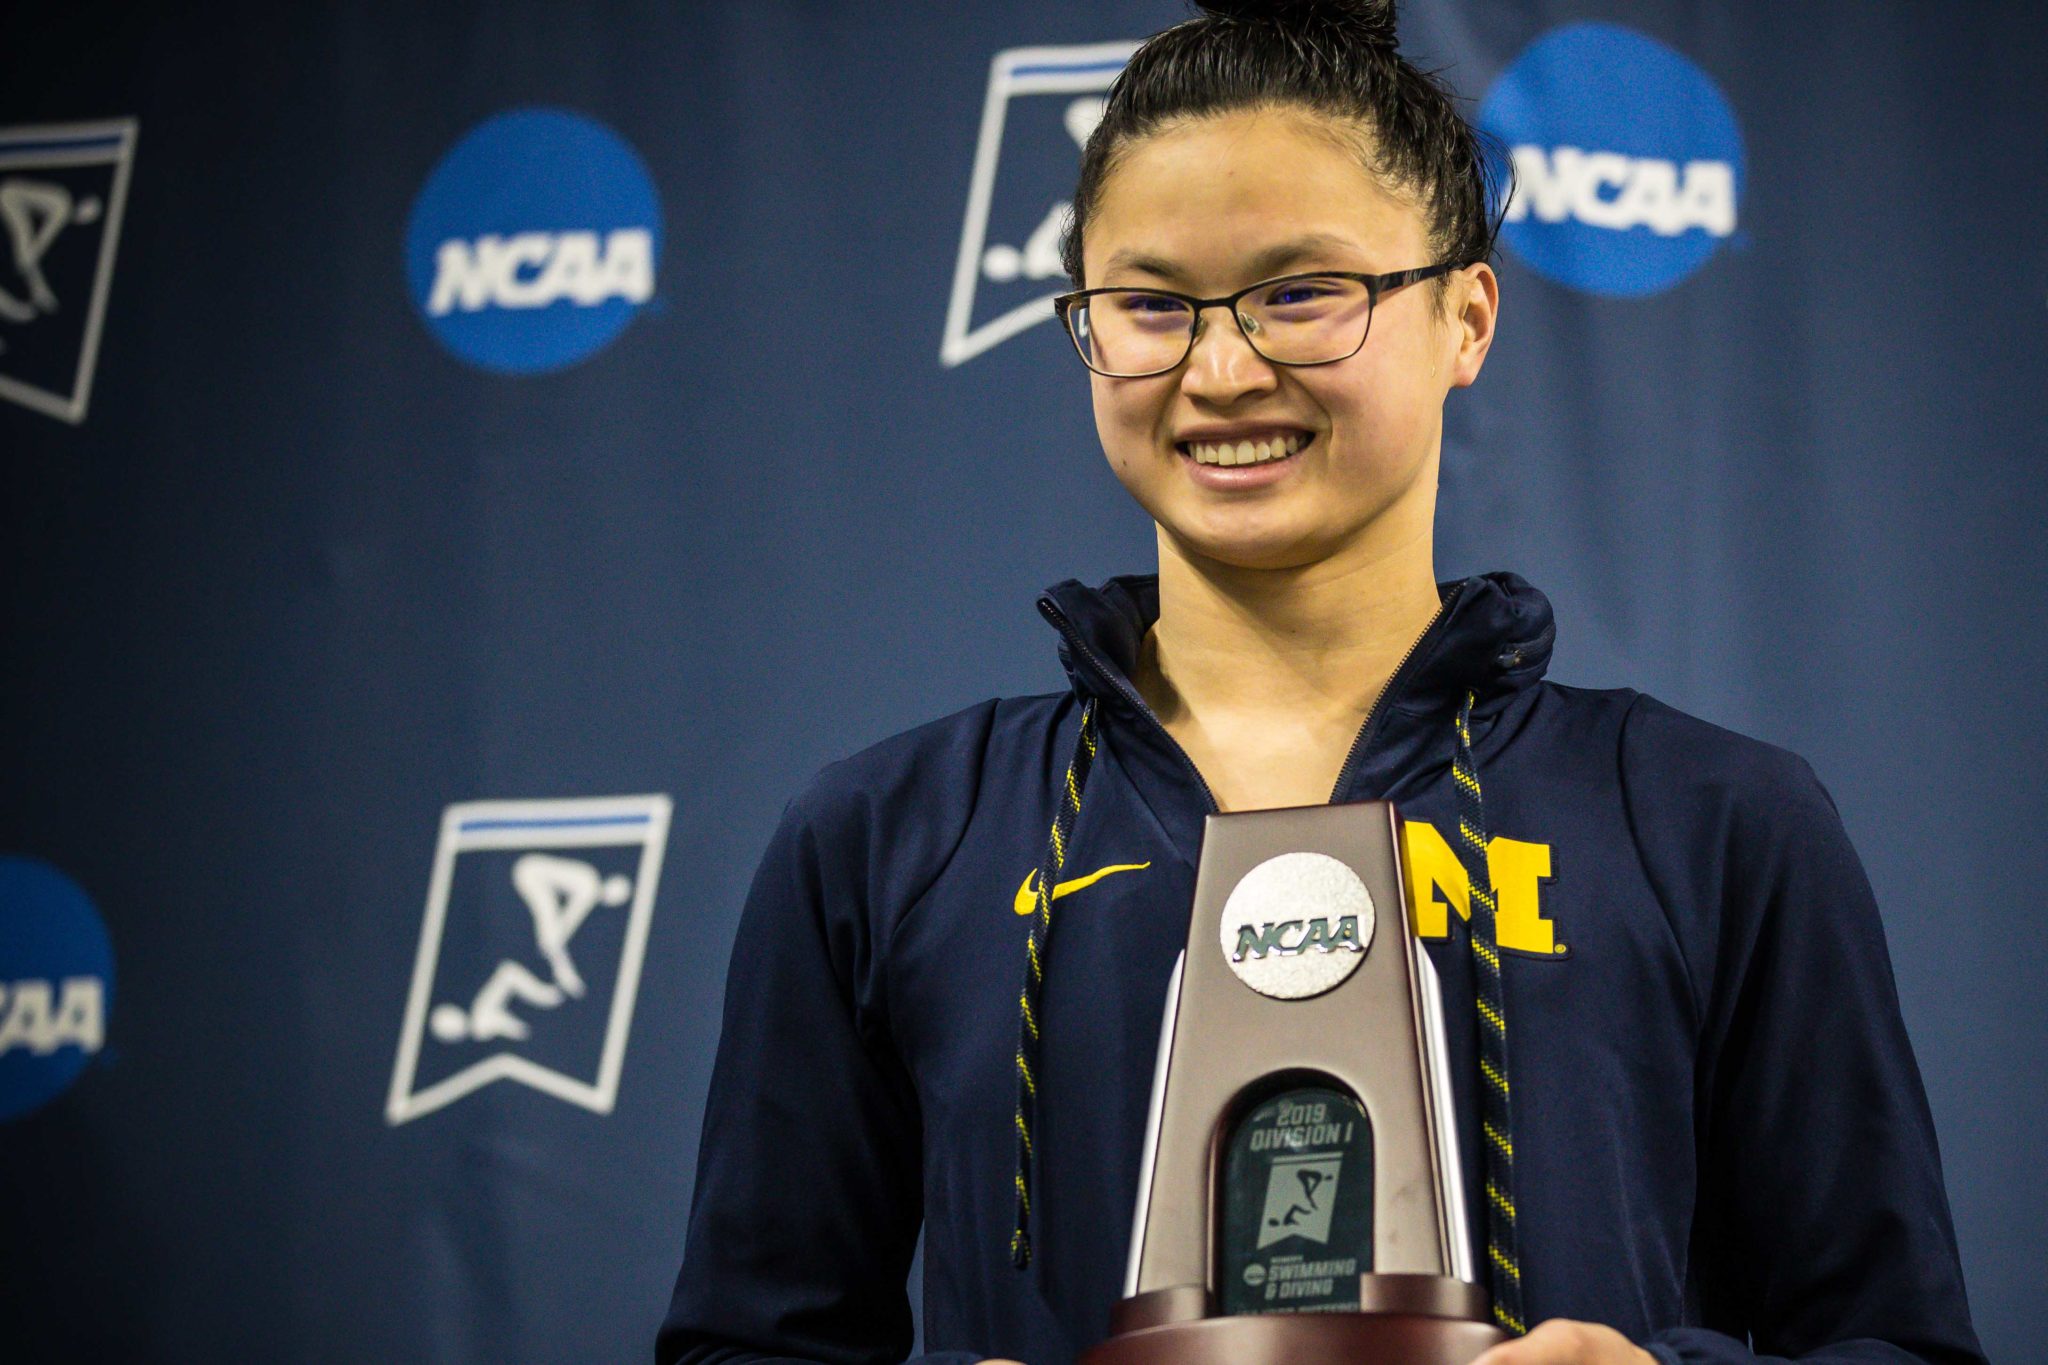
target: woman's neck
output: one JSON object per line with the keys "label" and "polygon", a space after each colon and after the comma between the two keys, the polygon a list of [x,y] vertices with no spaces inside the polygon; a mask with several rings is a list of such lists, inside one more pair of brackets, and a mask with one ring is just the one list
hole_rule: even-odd
{"label": "woman's neck", "polygon": [[1160,618],[1146,637],[1134,682],[1169,731],[1187,750],[1225,810],[1327,801],[1352,741],[1399,664],[1440,609],[1427,531],[1382,553],[1334,559],[1297,570],[1248,570],[1198,559],[1160,537]]}

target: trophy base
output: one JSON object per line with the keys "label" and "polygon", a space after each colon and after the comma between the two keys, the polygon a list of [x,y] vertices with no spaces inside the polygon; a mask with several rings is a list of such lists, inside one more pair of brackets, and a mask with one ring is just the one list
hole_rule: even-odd
{"label": "trophy base", "polygon": [[1081,1365],[1372,1365],[1466,1365],[1507,1337],[1489,1324],[1407,1314],[1310,1314],[1225,1317],[1148,1328],[1107,1339],[1081,1356]]}
{"label": "trophy base", "polygon": [[1412,1275],[1363,1275],[1362,1312],[1206,1316],[1209,1297],[1203,1286],[1182,1286],[1155,1291],[1121,1302],[1112,1315],[1113,1336],[1082,1354],[1079,1365],[1468,1365],[1487,1349],[1506,1340],[1506,1335],[1483,1319],[1485,1299],[1477,1287],[1443,1277]]}

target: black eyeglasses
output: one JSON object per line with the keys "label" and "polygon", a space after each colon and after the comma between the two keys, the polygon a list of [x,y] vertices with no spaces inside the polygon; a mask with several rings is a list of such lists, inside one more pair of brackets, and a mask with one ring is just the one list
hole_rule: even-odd
{"label": "black eyeglasses", "polygon": [[1203,309],[1226,307],[1253,350],[1271,363],[1293,366],[1323,365],[1347,359],[1363,348],[1377,301],[1384,293],[1461,268],[1457,262],[1387,273],[1315,272],[1283,276],[1252,284],[1228,296],[1204,299],[1167,290],[1135,288],[1091,288],[1056,296],[1053,304],[1084,364],[1105,377],[1146,377],[1172,371],[1190,355]]}

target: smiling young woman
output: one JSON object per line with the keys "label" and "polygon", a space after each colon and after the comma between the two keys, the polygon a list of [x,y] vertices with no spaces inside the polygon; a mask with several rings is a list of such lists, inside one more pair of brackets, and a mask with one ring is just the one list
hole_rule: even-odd
{"label": "smiling young woman", "polygon": [[[1432,553],[1443,408],[1447,390],[1474,382],[1493,338],[1499,288],[1490,265],[1477,261],[1453,266],[1440,289],[1419,281],[1339,314],[1333,325],[1356,350],[1317,364],[1279,364],[1261,354],[1236,311],[1185,309],[1193,344],[1173,370],[1138,378],[1091,376],[1098,433],[1112,469],[1157,525],[1160,607],[1132,681],[1229,810],[1327,801],[1348,748],[1399,660],[1440,610]],[[1352,138],[1333,136],[1328,116],[1277,105],[1230,110],[1165,124],[1124,152],[1103,185],[1083,243],[1084,279],[1102,289],[1162,288],[1215,295],[1285,272],[1275,312],[1317,304],[1288,298],[1324,271],[1381,274],[1436,265],[1429,222],[1412,196],[1384,186],[1365,168]],[[1212,463],[1212,448],[1237,446],[1235,463]]]}
{"label": "smiling young woman", "polygon": [[756,877],[737,944],[684,1261],[659,1349],[662,1361],[897,1360],[911,1340],[903,1280],[922,1230],[928,1359],[1061,1365],[1101,1338],[1118,1297],[1163,995],[1185,925],[1204,819],[1210,812],[1381,798],[1398,802],[1418,869],[1417,924],[1443,982],[1467,1185],[1496,1320],[1513,1335],[1485,1364],[1977,1359],[1931,1128],[1867,883],[1827,796],[1804,762],[1624,690],[1593,692],[1543,681],[1555,629],[1543,595],[1508,572],[1439,584],[1432,562],[1443,409],[1450,391],[1478,380],[1499,319],[1488,162],[1445,88],[1399,56],[1388,0],[1217,4],[1134,55],[1086,148],[1064,257],[1075,287],[1057,306],[1089,379],[1103,455],[1157,528],[1157,574],[1049,588],[1038,606],[1058,634],[1066,691],[981,704],[831,765],[792,803]]}

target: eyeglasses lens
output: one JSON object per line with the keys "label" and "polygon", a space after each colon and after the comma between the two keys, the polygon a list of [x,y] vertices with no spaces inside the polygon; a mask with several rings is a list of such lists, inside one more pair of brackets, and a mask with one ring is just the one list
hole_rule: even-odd
{"label": "eyeglasses lens", "polygon": [[[1237,302],[1240,329],[1256,350],[1271,362],[1296,365],[1327,363],[1353,355],[1363,343],[1373,306],[1370,292],[1362,282],[1336,277],[1311,276],[1277,282],[1252,291]],[[1156,374],[1176,367],[1189,352],[1197,315],[1184,299],[1141,290],[1109,290],[1078,301],[1069,313],[1070,328],[1085,362],[1099,373],[1122,378]]]}

